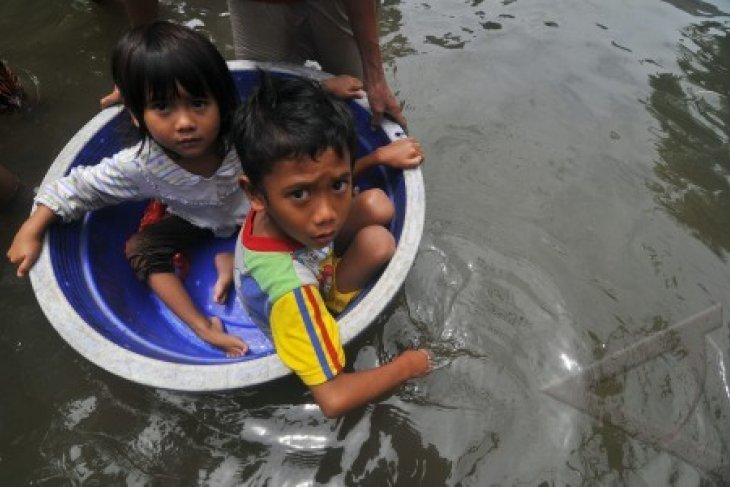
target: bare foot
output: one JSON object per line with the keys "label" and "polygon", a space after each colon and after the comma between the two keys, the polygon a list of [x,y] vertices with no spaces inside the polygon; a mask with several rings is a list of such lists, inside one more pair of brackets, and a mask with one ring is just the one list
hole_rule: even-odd
{"label": "bare foot", "polygon": [[400,357],[410,362],[411,376],[413,378],[426,376],[433,369],[433,355],[431,351],[427,349],[418,349],[416,350],[407,350],[402,353]]}
{"label": "bare foot", "polygon": [[218,253],[215,257],[215,265],[218,276],[213,288],[213,301],[218,304],[224,304],[228,297],[228,294],[233,282],[234,261],[233,260],[234,257],[232,253]]}
{"label": "bare foot", "polygon": [[216,317],[209,317],[210,326],[203,338],[209,343],[223,349],[227,357],[237,357],[245,355],[248,351],[248,346],[243,340],[236,336],[225,333],[220,318]]}

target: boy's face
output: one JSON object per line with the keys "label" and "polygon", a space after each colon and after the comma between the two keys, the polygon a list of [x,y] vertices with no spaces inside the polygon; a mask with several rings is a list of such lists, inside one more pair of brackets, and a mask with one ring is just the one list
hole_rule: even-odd
{"label": "boy's face", "polygon": [[315,248],[322,248],[333,241],[346,221],[352,202],[352,174],[349,156],[339,157],[334,149],[330,148],[320,154],[315,161],[307,156],[300,159],[286,159],[275,162],[273,171],[263,177],[263,187],[265,195],[250,195],[252,208],[257,211],[264,210],[270,221],[274,223],[280,232],[308,247]]}

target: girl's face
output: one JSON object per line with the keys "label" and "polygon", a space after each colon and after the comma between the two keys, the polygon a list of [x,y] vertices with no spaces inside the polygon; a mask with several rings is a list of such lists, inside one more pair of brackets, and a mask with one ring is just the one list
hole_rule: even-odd
{"label": "girl's face", "polygon": [[217,141],[220,129],[220,114],[218,105],[215,99],[209,94],[204,98],[192,97],[178,84],[179,97],[167,99],[149,99],[144,109],[144,122],[152,138],[167,150],[177,154],[180,158],[175,160],[180,165],[194,164],[212,157],[217,157]]}

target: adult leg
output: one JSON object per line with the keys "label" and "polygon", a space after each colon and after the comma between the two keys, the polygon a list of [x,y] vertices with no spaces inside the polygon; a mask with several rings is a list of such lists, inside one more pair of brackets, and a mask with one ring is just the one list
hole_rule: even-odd
{"label": "adult leg", "polygon": [[301,32],[305,25],[304,9],[299,4],[274,4],[249,0],[228,0],[234,50],[237,58],[259,61],[276,62],[285,62],[303,64],[307,58],[301,42]]}
{"label": "adult leg", "polygon": [[341,0],[306,0],[306,4],[308,11],[308,34],[315,50],[314,58],[321,66],[324,71],[337,75],[344,74],[354,76],[362,80],[363,76],[362,64],[359,50],[352,31],[349,20]]}

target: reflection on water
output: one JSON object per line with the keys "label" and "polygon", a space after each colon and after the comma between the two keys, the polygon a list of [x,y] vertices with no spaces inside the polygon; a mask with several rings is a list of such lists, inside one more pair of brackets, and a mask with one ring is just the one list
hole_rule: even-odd
{"label": "reflection on water", "polygon": [[651,76],[650,83],[653,91],[646,105],[659,123],[657,151],[659,158],[655,170],[661,182],[650,185],[659,201],[673,217],[692,229],[695,235],[721,256],[730,249],[730,228],[727,224],[727,216],[730,212],[730,88],[728,81],[730,74],[730,31],[727,23],[713,22],[694,24],[683,30],[682,42],[678,47],[678,64],[683,74],[659,73]]}
{"label": "reflection on water", "polygon": [[[436,371],[337,421],[322,418],[305,388],[293,377],[249,391],[193,395],[145,388],[113,377],[81,358],[57,336],[41,313],[27,281],[18,281],[9,265],[0,267],[0,440],[0,477],[6,485],[638,485],[728,485],[726,470],[705,471],[607,417],[586,413],[543,392],[547,388],[717,302],[730,307],[730,240],[728,232],[730,46],[723,2],[689,0],[616,2],[455,0],[412,2],[385,0],[381,7],[384,54],[392,87],[404,103],[410,129],[423,140],[429,157],[423,170],[428,193],[426,230],[417,260],[401,294],[372,328],[346,351],[355,369],[368,368],[388,360],[403,348],[424,344],[436,351]],[[41,97],[20,114],[0,118],[0,161],[34,187],[61,146],[97,111],[98,98],[109,90],[108,50],[126,23],[116,1],[50,2],[32,10],[19,0],[5,0],[0,7],[0,57],[37,79]],[[678,439],[684,435],[730,459],[729,332],[727,324],[706,338],[704,380],[680,345],[636,367],[581,385],[584,390]],[[205,32],[230,59],[233,53],[224,1],[162,1],[164,15]],[[27,212],[27,205],[0,214],[0,244],[4,249]]]}

